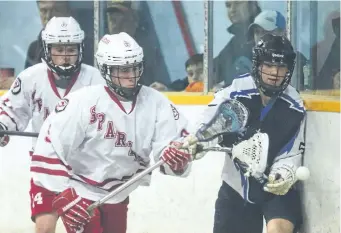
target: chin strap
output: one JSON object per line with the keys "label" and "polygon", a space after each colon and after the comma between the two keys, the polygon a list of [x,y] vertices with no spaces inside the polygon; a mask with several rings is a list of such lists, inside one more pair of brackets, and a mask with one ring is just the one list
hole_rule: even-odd
{"label": "chin strap", "polygon": [[125,93],[124,89],[129,89],[127,88],[120,87],[112,83],[112,84],[107,82],[109,89],[121,97],[131,101],[135,99],[135,98],[138,94],[142,86],[141,84],[137,84],[137,85],[131,93],[129,96],[127,93]]}

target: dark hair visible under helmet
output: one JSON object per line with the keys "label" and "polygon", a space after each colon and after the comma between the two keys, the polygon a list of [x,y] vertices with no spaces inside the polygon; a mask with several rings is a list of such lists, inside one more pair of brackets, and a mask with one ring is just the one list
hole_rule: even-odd
{"label": "dark hair visible under helmet", "polygon": [[[271,96],[280,95],[287,87],[290,83],[293,72],[295,65],[295,61],[296,55],[290,42],[285,36],[278,36],[271,34],[265,34],[259,41],[253,49],[253,54],[252,61],[253,65],[252,70],[252,75],[256,84],[257,88],[261,91],[267,96]],[[287,66],[288,70],[280,86],[275,86],[267,84],[262,80],[261,73],[259,69],[260,65],[265,63],[269,65],[282,66]]]}

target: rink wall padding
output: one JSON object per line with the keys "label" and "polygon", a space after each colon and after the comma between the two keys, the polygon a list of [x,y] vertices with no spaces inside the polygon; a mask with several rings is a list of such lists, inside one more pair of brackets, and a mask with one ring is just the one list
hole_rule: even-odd
{"label": "rink wall padding", "polygon": [[[163,175],[158,172],[154,172],[151,187],[139,187],[131,196],[131,202],[129,206],[128,233],[139,233],[143,232],[154,233],[203,233],[212,232],[214,204],[221,181],[220,175],[225,155],[215,152],[211,152],[203,159],[195,162],[192,173],[186,178],[176,178]],[[306,150],[303,163],[311,170],[311,177],[300,186],[304,211],[304,225],[300,233],[335,233],[340,232],[340,111],[339,102],[335,99],[331,98],[320,105],[313,103],[308,111],[306,135]],[[2,207],[0,214],[0,232],[17,233],[34,233],[34,226],[30,219],[29,183],[30,177],[29,170],[30,158],[29,154],[31,139],[27,138],[12,137],[8,146],[0,149],[0,180]],[[213,96],[194,95],[177,103],[179,111],[186,115],[193,123],[206,106],[197,104],[199,100],[204,104],[211,100]],[[65,233],[64,229],[59,222],[57,233]],[[169,98],[178,99],[177,95],[168,94]],[[314,112],[312,108],[319,109]],[[186,105],[186,101],[192,104]]]}

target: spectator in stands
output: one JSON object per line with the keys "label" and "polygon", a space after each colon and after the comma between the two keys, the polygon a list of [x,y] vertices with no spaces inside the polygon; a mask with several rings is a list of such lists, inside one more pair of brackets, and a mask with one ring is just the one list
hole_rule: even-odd
{"label": "spectator in stands", "polygon": [[273,10],[265,10],[260,13],[254,20],[252,24],[250,24],[247,35],[248,41],[254,41],[255,43],[264,35],[268,33],[269,33],[280,36],[285,36],[286,32],[286,21],[284,17],[280,12]]}
{"label": "spectator in stands", "polygon": [[179,79],[171,83],[168,87],[160,82],[156,82],[151,85],[151,87],[160,91],[175,91],[198,92],[202,92],[203,90],[203,54],[195,54],[188,59],[185,64],[185,67],[187,75],[188,76],[183,79]]}
{"label": "spectator in stands", "polygon": [[231,84],[233,79],[238,75],[250,72],[252,63],[251,62],[253,44],[247,43],[247,39],[246,35],[250,24],[254,21],[254,19],[261,11],[257,1],[230,1],[226,1],[227,14],[229,19],[232,24],[227,30],[229,33],[234,34],[232,38],[214,60],[214,78],[209,78],[209,86],[211,87],[215,84],[215,90]]}
{"label": "spectator in stands", "polygon": [[126,32],[135,39],[140,46],[144,49],[145,64],[144,65],[144,71],[140,80],[141,83],[148,86],[157,81],[169,83],[170,79],[168,73],[160,48],[157,37],[147,3],[142,1],[125,1],[114,0],[110,1],[107,1],[106,9],[107,15],[107,32],[110,34],[122,32]]}
{"label": "spectator in stands", "polygon": [[314,82],[313,88],[322,90],[329,89],[339,89],[340,77],[340,11],[335,11],[330,14],[327,17],[324,24],[324,39],[313,46],[311,51],[312,57],[312,74]]}
{"label": "spectator in stands", "polygon": [[136,10],[132,8],[132,2],[130,1],[108,1],[107,4],[107,22],[108,30],[109,34],[116,34],[121,32],[125,32],[129,34],[131,37],[135,36],[135,33],[138,26],[138,18]]}
{"label": "spectator in stands", "polygon": [[[248,41],[252,44],[256,44],[261,37],[265,34],[269,33],[280,36],[286,36],[286,21],[284,16],[280,12],[273,10],[267,10],[261,12],[254,20],[254,21],[249,27],[247,35]],[[293,80],[298,78],[298,89],[303,89],[304,83],[304,79],[303,66],[307,64],[307,60],[303,54],[297,51],[296,54],[296,64],[295,69],[293,73]]]}
{"label": "spectator in stands", "polygon": [[[37,4],[39,11],[41,21],[43,28],[44,28],[47,23],[53,16],[60,17],[67,16],[71,16],[71,11],[70,9],[67,1],[47,0],[37,0]],[[25,69],[31,66],[41,62],[41,58],[43,57],[43,48],[41,40],[41,31],[38,36],[37,40],[33,41],[29,46],[25,63]]]}

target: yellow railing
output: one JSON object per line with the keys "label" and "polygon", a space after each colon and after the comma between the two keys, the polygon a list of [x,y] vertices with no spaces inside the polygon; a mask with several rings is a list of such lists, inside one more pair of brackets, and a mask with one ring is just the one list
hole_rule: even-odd
{"label": "yellow railing", "polygon": [[[334,95],[325,95],[315,94],[315,92],[302,92],[301,95],[304,101],[307,110],[312,111],[335,112],[340,112],[340,100],[339,91],[335,91]],[[213,94],[211,92],[209,95],[197,94],[187,94],[172,92],[166,92],[165,94],[174,104],[185,105],[205,105],[209,103],[213,98]]]}
{"label": "yellow railing", "polygon": [[[332,91],[319,91],[301,92],[301,95],[304,101],[307,110],[311,111],[334,112],[340,112],[340,90],[334,90]],[[209,93],[207,96],[201,93],[166,92],[164,93],[174,104],[181,105],[205,105],[212,101],[213,97],[213,93]],[[4,94],[8,90],[0,90],[0,96]]]}

